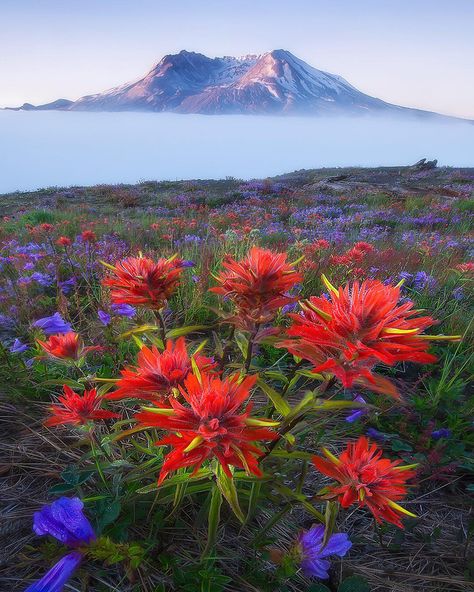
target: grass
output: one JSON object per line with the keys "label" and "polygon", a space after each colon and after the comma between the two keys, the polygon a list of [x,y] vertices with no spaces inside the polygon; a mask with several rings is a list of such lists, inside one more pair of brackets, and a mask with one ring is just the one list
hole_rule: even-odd
{"label": "grass", "polygon": [[[100,286],[105,270],[100,260],[110,263],[140,251],[154,258],[176,254],[196,264],[183,277],[164,314],[169,329],[198,324],[207,327],[186,336],[193,348],[203,343],[206,354],[219,356],[227,343],[230,327],[220,325],[217,310],[230,312],[232,306],[209,291],[226,255],[241,259],[253,244],[288,253],[305,277],[296,292],[301,299],[327,291],[320,277],[324,272],[335,286],[366,277],[394,283],[405,278],[402,294],[439,321],[434,333],[463,335],[460,343],[434,342],[432,350],[439,358],[437,364],[418,366],[409,362],[381,370],[399,386],[402,402],[363,391],[370,410],[358,423],[347,424],[344,411],[312,415],[281,450],[317,453],[322,445],[340,452],[346,440],[376,429],[386,455],[419,464],[417,483],[406,504],[419,518],[407,520],[404,532],[390,526],[376,527],[369,513],[351,508],[338,514],[337,529],[349,533],[354,546],[344,561],[334,560],[327,588],[334,592],[353,576],[361,577],[363,589],[375,592],[419,591],[424,592],[467,591],[473,589],[472,536],[472,477],[474,473],[471,387],[474,368],[472,274],[472,216],[474,169],[441,168],[421,173],[413,168],[390,167],[379,169],[330,169],[299,171],[273,179],[248,182],[232,179],[219,181],[145,182],[135,185],[57,188],[0,196],[0,327],[1,457],[0,589],[25,590],[25,582],[41,576],[60,552],[57,545],[32,537],[31,514],[61,492],[87,499],[86,510],[111,545],[138,545],[144,556],[135,570],[124,561],[112,562],[110,547],[100,549],[108,561],[94,557],[71,583],[71,590],[142,592],[189,591],[324,591],[322,584],[271,562],[273,550],[287,551],[299,528],[310,528],[316,517],[270,486],[242,481],[237,488],[243,508],[253,507],[253,514],[242,528],[224,502],[220,508],[220,526],[213,545],[208,546],[208,507],[212,494],[205,482],[139,495],[137,489],[152,485],[162,460],[162,450],[153,446],[158,434],[141,434],[112,446],[105,426],[97,433],[103,447],[92,455],[85,438],[64,430],[46,429],[42,424],[47,408],[66,380],[77,388],[95,384],[95,378],[117,377],[124,366],[135,364],[139,341],[123,336],[135,328],[156,323],[152,312],[138,308],[134,319],[113,315],[108,291]],[[105,348],[79,368],[55,364],[37,357],[35,341],[41,334],[31,323],[57,311],[80,333],[84,342]],[[284,476],[284,485],[309,499],[328,482],[301,458],[291,459],[283,470],[280,458],[269,458],[267,471]],[[250,370],[263,372],[274,390],[282,390],[286,376],[296,376],[292,358],[269,343],[255,346]],[[301,376],[286,394],[289,406],[297,406],[306,392],[319,386],[307,376]],[[241,366],[249,337],[243,331],[230,348],[229,371]],[[335,386],[328,396],[336,401],[350,400],[356,392]],[[252,396],[258,412],[269,411],[269,400],[259,390]],[[111,313],[113,322],[105,327],[98,318],[98,310]],[[29,348],[21,354],[10,351],[16,338]],[[290,321],[281,313],[274,324],[283,330]],[[59,235],[72,239],[67,249],[56,244]],[[135,335],[151,344],[154,333],[140,332]],[[95,241],[81,239],[83,231],[94,231]],[[265,526],[281,513],[282,518],[264,533]],[[449,437],[434,437],[439,430],[449,430]],[[120,411],[130,418],[130,408],[120,405]]]}

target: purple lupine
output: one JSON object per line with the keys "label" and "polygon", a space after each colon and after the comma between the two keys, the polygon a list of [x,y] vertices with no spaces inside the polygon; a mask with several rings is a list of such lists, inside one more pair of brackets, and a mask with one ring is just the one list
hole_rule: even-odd
{"label": "purple lupine", "polygon": [[346,533],[331,534],[325,546],[323,548],[323,541],[326,528],[322,525],[313,525],[308,531],[304,531],[298,536],[297,545],[297,550],[300,560],[300,565],[305,575],[325,579],[329,577],[328,571],[330,567],[330,562],[326,559],[333,554],[343,558],[352,545]]}
{"label": "purple lupine", "polygon": [[442,438],[443,438],[447,439],[452,437],[452,432],[450,429],[446,428],[441,428],[441,429],[433,431],[431,434],[431,436],[434,440],[438,440]]}
{"label": "purple lupine", "polygon": [[374,428],[368,428],[366,432],[366,435],[373,439],[378,441],[383,442],[387,440],[388,436]]}
{"label": "purple lupine", "polygon": [[[346,422],[353,423],[358,420],[364,415],[368,412],[367,408],[363,408],[359,409],[356,409],[351,412],[345,419]],[[356,395],[353,400],[354,402],[358,402],[363,404],[367,404],[364,398],[360,395]]]}
{"label": "purple lupine", "polygon": [[104,326],[106,326],[110,324],[111,320],[111,315],[102,310],[100,310],[99,309],[98,314],[99,319]]}
{"label": "purple lupine", "polygon": [[74,550],[63,557],[39,580],[28,587],[25,592],[61,592],[64,585],[82,561],[83,554],[79,547],[90,544],[97,538],[90,523],[83,513],[83,503],[78,497],[71,498],[62,497],[52,503],[45,506],[39,511],[34,514],[33,525],[34,532],[39,536],[51,535],[59,541]]}
{"label": "purple lupine", "polygon": [[117,315],[122,316],[129,318],[133,318],[136,314],[136,310],[133,306],[126,304],[112,304],[111,307],[112,312]]}
{"label": "purple lupine", "polygon": [[22,353],[28,349],[28,346],[24,344],[19,340],[21,339],[16,338],[13,344],[10,348],[9,351],[12,353]]}
{"label": "purple lupine", "polygon": [[42,329],[45,334],[49,335],[61,333],[67,333],[73,330],[72,329],[71,325],[65,321],[61,316],[59,312],[55,312],[52,316],[42,318],[34,322],[32,326]]}

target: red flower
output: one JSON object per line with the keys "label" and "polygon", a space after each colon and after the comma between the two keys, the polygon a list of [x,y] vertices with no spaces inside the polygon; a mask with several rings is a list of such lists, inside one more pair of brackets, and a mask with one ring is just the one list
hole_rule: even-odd
{"label": "red flower", "polygon": [[290,314],[294,322],[287,332],[290,338],[278,344],[293,354],[310,361],[315,365],[314,372],[328,372],[338,378],[345,387],[351,387],[355,381],[376,391],[399,396],[397,389],[390,381],[379,375],[372,374],[373,367],[380,362],[390,366],[400,361],[427,363],[436,362],[436,356],[426,353],[431,339],[459,339],[459,336],[434,336],[422,335],[423,330],[435,324],[436,320],[427,316],[414,316],[418,313],[413,308],[413,302],[409,301],[399,304],[400,290],[398,286],[385,285],[377,280],[366,280],[360,285],[358,281],[336,290],[323,275],[324,281],[330,293],[330,300],[320,297],[312,297],[302,304],[302,314]]}
{"label": "red flower", "polygon": [[456,269],[463,273],[474,273],[474,262],[467,262],[456,265]]}
{"label": "red flower", "polygon": [[63,247],[69,246],[72,244],[72,240],[69,238],[64,236],[60,236],[56,241],[56,244],[59,246],[65,246]]}
{"label": "red flower", "polygon": [[276,439],[277,434],[268,428],[278,424],[269,420],[250,417],[251,406],[240,409],[245,400],[250,396],[250,390],[256,382],[256,376],[248,376],[241,381],[239,374],[223,379],[207,375],[197,376],[191,373],[179,389],[189,407],[185,406],[173,398],[168,399],[171,407],[147,408],[136,416],[141,426],[162,428],[174,432],[160,441],[156,445],[171,445],[173,449],[165,458],[158,481],[160,484],[170,472],[183,467],[193,466],[195,474],[206,459],[216,458],[228,476],[232,477],[229,465],[241,468],[258,476],[262,474],[258,466],[258,459],[262,452],[253,442]]}
{"label": "red flower", "polygon": [[166,301],[173,293],[177,287],[183,270],[183,261],[175,257],[168,259],[161,258],[156,262],[146,257],[129,257],[117,263],[114,267],[110,266],[114,275],[104,280],[102,284],[111,288],[111,298],[114,303],[120,304],[141,305],[158,310],[163,307]]}
{"label": "red flower", "polygon": [[90,230],[86,230],[81,233],[81,237],[84,242],[95,242],[97,238],[94,232]]}
{"label": "red flower", "polygon": [[53,358],[68,360],[78,360],[90,352],[103,349],[99,346],[92,346],[84,347],[80,336],[76,333],[72,331],[64,334],[53,335],[45,342],[38,339],[37,342],[46,353]]}
{"label": "red flower", "polygon": [[228,255],[224,258],[223,265],[225,270],[216,278],[220,285],[209,290],[227,298],[231,298],[237,307],[237,317],[244,317],[251,320],[255,323],[264,323],[272,320],[277,309],[296,300],[285,293],[302,280],[302,276],[294,269],[294,264],[287,263],[287,253],[275,253],[270,250],[257,247],[252,247],[244,259],[239,262]]}
{"label": "red flower", "polygon": [[328,493],[323,496],[327,499],[338,498],[342,507],[346,508],[357,502],[360,508],[366,506],[372,513],[379,524],[383,519],[403,529],[400,518],[402,514],[414,517],[416,516],[395,503],[406,497],[407,489],[406,481],[415,476],[414,465],[400,466],[401,461],[392,461],[386,458],[381,458],[382,452],[376,444],[370,443],[366,437],[362,436],[356,442],[348,444],[338,459],[327,450],[323,449],[327,459],[316,456],[312,459],[314,465],[322,473],[336,480],[340,484],[327,487]]}
{"label": "red flower", "polygon": [[50,406],[51,416],[44,422],[46,426],[52,426],[69,424],[76,425],[84,425],[90,421],[101,420],[120,417],[120,415],[106,410],[100,409],[102,397],[98,396],[95,389],[89,390],[85,390],[83,395],[76,393],[68,386],[64,384],[63,389],[63,395],[58,398],[59,404]]}
{"label": "red flower", "polygon": [[[191,361],[186,349],[185,338],[181,337],[174,344],[171,340],[167,341],[166,350],[161,354],[156,347],[149,348],[144,345],[138,355],[138,363],[136,368],[126,368],[121,371],[122,378],[117,382],[118,389],[112,393],[106,395],[107,399],[114,400],[128,398],[138,398],[153,401],[162,400],[172,394],[172,389],[181,384],[191,371]],[[195,363],[201,371],[210,371],[215,365],[212,359],[199,355],[194,356]]]}

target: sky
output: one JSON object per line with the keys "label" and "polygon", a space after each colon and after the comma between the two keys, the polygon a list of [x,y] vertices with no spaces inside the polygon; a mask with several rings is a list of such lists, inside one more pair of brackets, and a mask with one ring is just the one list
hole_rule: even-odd
{"label": "sky", "polygon": [[258,54],[277,49],[286,49],[317,68],[341,75],[361,91],[396,104],[431,110],[450,115],[474,118],[474,0],[121,0],[0,0],[0,106],[18,106],[25,102],[38,104],[61,98],[73,99],[139,78],[167,53],[175,53],[183,49],[203,53],[209,56]]}

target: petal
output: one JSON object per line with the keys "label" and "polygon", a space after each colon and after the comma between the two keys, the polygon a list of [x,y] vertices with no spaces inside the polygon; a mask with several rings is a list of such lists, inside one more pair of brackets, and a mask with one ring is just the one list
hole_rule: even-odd
{"label": "petal", "polygon": [[320,551],[319,556],[322,557],[326,557],[332,555],[337,555],[343,557],[352,546],[352,544],[348,537],[347,533],[338,533],[330,536],[329,540],[325,548]]}
{"label": "petal", "polygon": [[81,553],[75,551],[66,555],[61,559],[39,580],[30,585],[24,592],[61,592],[65,584],[79,565],[82,559]]}
{"label": "petal", "polygon": [[322,559],[317,559],[309,560],[307,559],[302,561],[301,566],[305,575],[310,576],[316,577],[322,579],[327,579],[329,576],[328,571],[330,567],[330,562],[326,560]]}

